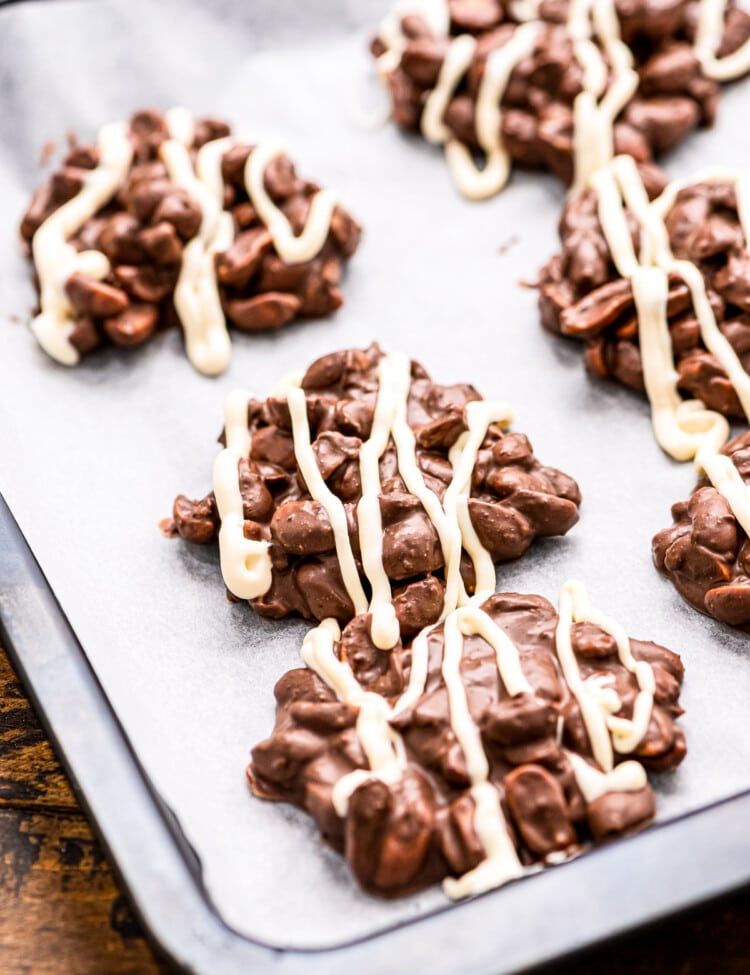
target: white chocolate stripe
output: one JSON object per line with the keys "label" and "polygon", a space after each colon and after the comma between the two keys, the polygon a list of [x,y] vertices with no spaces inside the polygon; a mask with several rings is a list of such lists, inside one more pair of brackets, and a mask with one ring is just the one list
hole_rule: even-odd
{"label": "white chocolate stripe", "polygon": [[460,622],[464,611],[460,609],[449,615],[445,621],[442,673],[448,695],[451,728],[463,753],[472,786],[486,782],[490,771],[479,730],[471,715],[465,689],[461,677],[461,659],[463,655],[464,635]]}
{"label": "white chocolate stripe", "polygon": [[666,312],[669,285],[667,273],[658,268],[639,268],[634,271],[631,281],[636,308],[645,389],[651,406],[652,422],[657,442],[675,459],[685,461],[694,458],[709,442],[714,450],[720,450],[729,435],[729,424],[723,416],[705,408],[702,402],[697,400],[684,401],[677,390],[677,374],[674,368],[673,353]]}
{"label": "white chocolate stripe", "polygon": [[734,186],[737,200],[738,216],[746,247],[750,242],[750,173],[731,167],[711,166],[705,170],[699,171],[691,178],[676,179],[670,182],[651,205],[652,210],[663,220],[674,205],[680,192],[688,187],[703,183],[724,183]]}
{"label": "white chocolate stripe", "polygon": [[[485,155],[484,165],[480,168],[475,164],[471,151],[455,137],[443,120],[448,105],[470,67],[477,45],[476,38],[469,34],[463,34],[451,40],[434,87],[425,101],[420,122],[421,131],[427,141],[445,147],[446,160],[456,185],[466,198],[477,200],[485,199],[499,192],[507,184],[511,160],[503,142],[501,130],[502,121],[501,102],[513,71],[520,62],[533,53],[541,25],[532,15],[535,9],[535,0],[529,0],[521,12],[524,23],[520,24],[507,42],[488,56],[477,96],[475,110],[475,127],[479,145]],[[379,36],[386,49],[378,60],[378,71],[384,78],[397,67],[406,44],[401,27],[401,17],[411,13],[426,16],[436,37],[448,37],[450,27],[450,16],[446,0],[437,0],[432,4],[403,3],[397,5],[381,24]]]}
{"label": "white chocolate stripe", "polygon": [[699,60],[704,74],[709,78],[719,81],[726,81],[734,79],[750,71],[750,40],[745,41],[736,51],[722,58],[716,56],[723,37],[726,11],[728,5],[727,0],[698,0],[698,18],[694,46],[695,53]]}
{"label": "white chocolate stripe", "polygon": [[482,401],[467,403],[465,414],[468,428],[449,452],[454,474],[442,502],[426,485],[417,462],[415,439],[407,420],[408,399],[411,386],[411,365],[407,356],[383,356],[378,366],[379,390],[370,438],[363,444],[360,454],[362,497],[357,509],[357,515],[363,566],[372,590],[369,610],[372,614],[371,637],[378,648],[387,649],[395,645],[398,638],[398,624],[391,601],[390,583],[383,566],[382,529],[379,501],[381,487],[378,462],[392,436],[396,447],[399,472],[409,491],[419,499],[436,530],[443,549],[446,587],[442,617],[469,600],[460,576],[461,549],[465,548],[474,563],[476,579],[476,593],[471,602],[483,602],[495,589],[495,568],[491,555],[482,545],[472,524],[467,504],[478,451],[490,424],[496,422],[508,426],[512,420],[512,410],[504,404]]}
{"label": "white chocolate stripe", "polygon": [[566,755],[571,764],[577,783],[586,802],[590,803],[607,794],[614,792],[639,792],[647,786],[648,780],[644,767],[638,762],[633,760],[622,762],[606,773],[597,769],[577,754],[566,750]]}
{"label": "white chocolate stripe", "polygon": [[[449,897],[460,898],[496,887],[522,874],[523,870],[508,832],[497,789],[488,781],[489,767],[479,731],[470,714],[460,671],[464,637],[478,633],[495,651],[499,675],[511,697],[532,690],[522,672],[517,649],[501,628],[478,607],[464,607],[449,615],[445,622],[442,672],[449,700],[450,724],[466,759],[471,781],[471,793],[475,806],[473,823],[487,856],[476,868],[458,879],[446,878],[443,888]],[[360,743],[368,759],[369,769],[358,769],[342,777],[334,787],[332,799],[338,816],[346,816],[350,796],[359,786],[375,777],[391,784],[403,775],[406,759],[402,738],[389,726],[389,718],[416,702],[423,692],[427,674],[427,629],[414,640],[410,685],[391,711],[382,697],[362,690],[349,666],[336,657],[333,644],[340,634],[335,620],[327,620],[305,637],[302,651],[303,661],[331,687],[340,699],[360,708],[356,729]]]}
{"label": "white chocolate stripe", "polygon": [[[459,661],[463,651],[455,648],[463,637],[478,635],[494,649],[499,675],[508,694],[513,697],[523,693],[532,693],[532,688],[521,669],[518,649],[504,631],[487,612],[476,606],[466,606],[458,609],[447,618],[445,623],[446,657],[451,644],[453,656],[447,677],[444,665],[443,676],[450,692],[450,681],[455,685],[460,679],[457,674],[456,654]],[[474,748],[475,744],[473,739],[469,742],[470,748]]]}
{"label": "white chocolate stripe", "polygon": [[406,389],[407,397],[411,379],[410,363],[407,357],[383,356],[378,365],[379,388],[370,436],[361,446],[359,460],[362,495],[356,510],[361,556],[364,572],[371,586],[371,598],[369,608],[371,615],[371,636],[375,646],[382,650],[392,648],[399,640],[399,625],[391,599],[390,581],[383,564],[383,532],[380,505],[381,484],[379,462],[389,443],[399,395]]}
{"label": "white chocolate stripe", "polygon": [[230,248],[234,237],[234,227],[232,215],[223,209],[223,181],[221,173],[221,158],[231,145],[231,139],[225,138],[206,143],[198,152],[195,171],[186,145],[176,139],[168,139],[160,146],[160,156],[172,181],[187,191],[201,207],[202,219],[198,234],[183,248],[182,263],[174,294],[174,304],[183,327],[188,358],[199,371],[207,375],[217,375],[227,368],[231,355],[231,344],[219,293],[214,260],[216,254]]}
{"label": "white chocolate stripe", "polygon": [[230,394],[225,401],[225,448],[216,457],[213,470],[213,488],[220,520],[219,543],[221,571],[228,590],[239,599],[254,599],[269,591],[272,581],[270,556],[266,542],[246,538],[244,534],[244,513],[239,481],[239,462],[249,457],[251,445],[247,413],[250,394],[240,390]]}
{"label": "white chocolate stripe", "polygon": [[69,241],[89,219],[111,200],[126,177],[132,161],[133,152],[126,123],[111,123],[100,130],[97,144],[100,158],[98,166],[85,175],[82,188],[75,196],[57,209],[39,226],[32,240],[32,256],[39,280],[40,298],[40,313],[31,321],[31,329],[45,352],[58,362],[70,366],[78,363],[80,355],[69,339],[75,324],[75,315],[65,292],[65,283],[75,273],[94,280],[101,280],[109,273],[110,263],[102,252],[90,250],[79,252]]}
{"label": "white chocolate stripe", "polygon": [[[465,413],[468,430],[463,433],[450,452],[450,459],[455,473],[443,499],[443,507],[450,522],[458,524],[461,537],[461,547],[466,550],[473,562],[476,580],[475,594],[471,602],[478,603],[483,602],[495,591],[496,577],[494,562],[490,554],[481,543],[471,521],[468,504],[478,452],[491,424],[498,423],[505,427],[509,426],[513,418],[513,411],[507,404],[488,401],[472,401],[466,405]],[[459,592],[463,589],[460,578],[460,549],[458,555],[454,554],[446,573],[447,582]],[[449,573],[458,578],[448,579]]]}
{"label": "white chocolate stripe", "polygon": [[511,0],[509,7],[509,11],[513,19],[521,23],[539,19],[542,0]]}
{"label": "white chocolate stripe", "polygon": [[406,399],[400,398],[393,425],[392,435],[396,445],[399,473],[409,492],[418,498],[434,526],[441,544],[445,565],[445,589],[442,619],[459,606],[466,604],[469,600],[460,573],[461,551],[465,547],[475,565],[478,591],[494,591],[494,562],[490,570],[491,558],[479,541],[471,523],[466,501],[471,489],[471,480],[478,452],[490,422],[510,423],[513,413],[507,405],[488,401],[467,403],[465,414],[469,430],[463,433],[449,454],[455,474],[447,489],[442,503],[436,494],[426,485],[416,460],[416,442],[406,417]]}
{"label": "white chocolate stripe", "polygon": [[696,465],[705,472],[714,488],[724,497],[737,520],[741,525],[748,537],[750,537],[750,491],[732,460],[727,456],[709,448],[702,448],[696,458]]}
{"label": "white chocolate stripe", "polygon": [[287,390],[286,396],[292,423],[294,450],[298,468],[312,498],[320,503],[327,515],[333,531],[337,556],[344,585],[352,601],[355,614],[367,613],[369,605],[359,575],[350,540],[346,513],[343,503],[328,487],[320,472],[312,446],[307,411],[306,395],[303,389],[294,387]]}
{"label": "white chocolate stripe", "polygon": [[451,131],[442,120],[449,103],[470,65],[476,49],[476,38],[466,33],[452,41],[444,58],[435,87],[430,93],[425,101],[420,123],[422,134],[428,142],[440,145],[447,143],[452,137]]}
{"label": "white chocolate stripe", "polygon": [[428,674],[429,656],[429,636],[440,624],[436,624],[432,627],[426,627],[417,634],[412,641],[411,654],[411,667],[408,685],[394,706],[393,713],[398,714],[407,709],[414,706],[424,691]]}
{"label": "white chocolate stripe", "polygon": [[[653,669],[646,661],[636,661],[632,655],[629,638],[620,624],[606,616],[590,605],[585,588],[579,582],[569,581],[562,587],[559,599],[559,619],[556,631],[556,649],[565,681],[579,704],[595,761],[606,774],[614,767],[613,751],[623,754],[632,752],[645,736],[651,717],[655,684]],[[583,621],[591,622],[615,639],[620,663],[635,676],[639,689],[635,700],[632,720],[614,716],[621,706],[616,694],[596,680],[582,680],[572,643],[572,624]]]}
{"label": "white chocolate stripe", "polygon": [[407,420],[408,388],[404,395],[399,397],[393,423],[392,434],[396,449],[399,474],[411,494],[418,498],[438,534],[445,562],[445,587],[443,617],[467,598],[460,575],[461,533],[459,525],[447,516],[439,498],[425,483],[416,459],[416,442],[414,434]]}
{"label": "white chocolate stripe", "polygon": [[306,225],[299,236],[295,236],[288,219],[271,198],[265,188],[264,178],[267,165],[284,152],[281,148],[268,144],[262,144],[251,151],[246,163],[244,175],[246,191],[253,206],[271,234],[276,249],[280,257],[288,264],[296,264],[310,261],[320,252],[329,234],[333,213],[337,203],[337,197],[331,189],[319,190],[312,199]]}
{"label": "white chocolate stripe", "polygon": [[743,408],[746,418],[750,419],[750,376],[746,373],[738,356],[729,342],[719,329],[706,290],[702,272],[694,265],[688,261],[674,260],[669,261],[665,260],[661,265],[667,273],[675,273],[686,283],[691,294],[693,307],[700,326],[701,337],[706,347],[724,368]]}
{"label": "white chocolate stripe", "polygon": [[191,112],[185,106],[175,106],[165,111],[165,119],[170,138],[181,143],[187,148],[191,148],[194,142],[195,136],[195,123]]}
{"label": "white chocolate stripe", "polygon": [[[652,204],[651,211],[659,221],[651,236],[652,258],[665,272],[678,274],[688,285],[704,343],[725,369],[742,405],[746,416],[750,419],[750,377],[745,371],[734,349],[719,329],[706,292],[705,283],[699,269],[688,261],[676,260],[672,255],[664,220],[684,184],[668,188]],[[701,175],[700,181],[715,182],[727,182],[735,187],[740,221],[746,248],[750,242],[750,178],[746,172],[707,171]],[[630,170],[636,170],[633,163]]]}
{"label": "white chocolate stripe", "polygon": [[497,790],[487,779],[474,783],[470,791],[474,802],[473,826],[487,855],[475,868],[456,879],[448,877],[443,880],[443,890],[448,897],[455,900],[492,890],[523,875],[524,870],[508,831],[507,824],[500,805],[500,798]]}

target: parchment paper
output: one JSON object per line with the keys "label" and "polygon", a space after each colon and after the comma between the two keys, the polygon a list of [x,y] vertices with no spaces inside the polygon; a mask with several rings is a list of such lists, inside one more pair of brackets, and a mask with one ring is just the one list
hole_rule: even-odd
{"label": "parchment paper", "polygon": [[[528,557],[499,571],[499,588],[541,593],[553,599],[567,577],[584,579],[599,606],[620,619],[632,635],[661,642],[681,653],[688,669],[683,697],[689,756],[678,772],[656,780],[662,820],[750,787],[750,741],[745,729],[750,687],[749,639],[709,621],[686,606],[650,565],[650,536],[669,522],[669,506],[692,489],[693,470],[667,460],[653,441],[645,399],[585,377],[579,347],[541,332],[533,292],[518,288],[556,248],[555,228],[565,192],[551,177],[515,175],[505,194],[483,205],[463,201],[453,189],[441,153],[394,130],[365,128],[356,116],[383,103],[371,82],[366,37],[389,0],[238,3],[64,1],[0,9],[0,83],[2,94],[0,289],[0,361],[0,487],[48,576],[141,759],[202,859],[208,890],[225,919],[244,933],[281,946],[330,946],[418,915],[444,900],[439,888],[392,904],[360,894],[339,857],[321,846],[311,820],[287,806],[250,798],[243,775],[250,747],[272,729],[274,682],[296,662],[305,624],[260,621],[246,605],[227,604],[215,552],[163,539],[156,527],[179,491],[201,497],[208,489],[225,393],[241,384],[264,396],[279,377],[336,348],[378,341],[419,358],[439,381],[472,381],[486,396],[515,404],[516,428],[530,435],[539,458],[578,477],[584,496],[581,522],[566,539],[538,543]],[[366,227],[365,239],[345,279],[346,306],[329,321],[297,325],[263,338],[235,335],[232,367],[216,381],[201,377],[189,366],[176,330],[139,351],[96,354],[74,371],[53,364],[38,348],[25,324],[34,299],[15,228],[40,173],[38,155],[47,139],[63,143],[67,130],[91,140],[100,124],[147,104],[165,108],[177,103],[230,119],[239,135],[282,138],[305,175],[333,187]],[[750,86],[741,83],[725,94],[716,130],[695,136],[668,164],[682,176],[711,161],[742,165],[750,151],[745,109]]]}

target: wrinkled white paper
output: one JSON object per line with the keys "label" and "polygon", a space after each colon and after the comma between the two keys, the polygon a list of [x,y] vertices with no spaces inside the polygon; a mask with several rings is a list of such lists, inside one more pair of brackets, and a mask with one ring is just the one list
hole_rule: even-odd
{"label": "wrinkled white paper", "polygon": [[[439,151],[387,127],[375,130],[361,122],[379,103],[366,47],[368,32],[388,0],[319,0],[314,4],[100,0],[96,3],[62,0],[53,4],[25,4],[0,10],[0,84],[2,88],[0,295],[0,455],[0,487],[48,576],[141,760],[200,856],[209,892],[226,921],[256,938],[285,946],[334,945],[415,916],[445,901],[439,888],[392,904],[360,894],[340,857],[321,846],[311,820],[292,808],[251,798],[243,776],[251,745],[271,732],[274,682],[297,661],[304,624],[260,621],[246,605],[227,604],[214,551],[163,539],[157,526],[179,491],[199,497],[208,491],[225,393],[241,385],[265,396],[277,378],[334,349],[378,341],[417,358],[442,382],[471,381],[488,397],[511,402],[540,459],[578,477],[585,498],[580,523],[567,538],[538,543],[528,557],[499,571],[499,588],[543,593],[553,600],[566,578],[582,578],[598,606],[619,618],[632,635],[664,643],[682,654],[688,670],[683,697],[689,756],[678,772],[656,778],[662,820],[749,788],[750,642],[688,608],[651,565],[650,537],[670,522],[669,506],[692,490],[694,472],[665,458],[652,438],[646,401],[615,386],[592,382],[584,373],[580,347],[545,334],[538,325],[534,292],[520,288],[554,250],[564,191],[551,177],[515,175],[503,196],[480,205],[458,197]],[[334,188],[365,227],[364,241],[345,278],[345,307],[328,321],[297,325],[265,338],[235,335],[232,368],[217,380],[201,377],[189,365],[176,330],[133,353],[109,350],[68,371],[45,358],[25,325],[34,297],[14,232],[31,191],[43,176],[37,162],[45,141],[63,143],[68,130],[92,141],[99,125],[147,104],[165,108],[178,103],[229,119],[239,135],[282,139],[305,175]],[[668,164],[682,176],[710,163],[743,164],[750,152],[744,106],[750,87],[741,83],[725,94],[716,130],[695,136]]]}

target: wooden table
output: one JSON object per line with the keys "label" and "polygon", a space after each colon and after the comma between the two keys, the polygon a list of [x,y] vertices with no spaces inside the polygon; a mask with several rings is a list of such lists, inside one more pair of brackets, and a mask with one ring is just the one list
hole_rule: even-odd
{"label": "wooden table", "polygon": [[[171,968],[155,958],[93,835],[64,774],[5,655],[0,648],[0,974],[5,975],[167,975]],[[595,950],[575,960],[543,970],[546,975],[652,975],[750,975],[750,888],[713,904]]]}

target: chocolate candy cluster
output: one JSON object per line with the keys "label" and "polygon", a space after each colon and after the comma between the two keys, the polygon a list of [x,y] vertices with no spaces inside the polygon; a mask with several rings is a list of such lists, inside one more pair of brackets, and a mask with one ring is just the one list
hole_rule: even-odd
{"label": "chocolate candy cluster", "polygon": [[[238,475],[244,510],[245,537],[268,542],[272,566],[271,589],[251,602],[259,614],[277,619],[292,614],[319,621],[330,617],[346,623],[355,612],[342,577],[331,523],[322,505],[311,497],[298,467],[288,405],[284,397],[270,397],[264,401],[251,400],[247,405],[251,445],[249,457],[240,461]],[[569,476],[539,463],[526,436],[491,424],[480,448],[472,479],[469,513],[478,538],[497,563],[519,558],[537,536],[563,535],[578,521],[579,488]],[[378,391],[378,365],[384,354],[376,344],[365,350],[348,350],[327,355],[313,363],[302,378],[313,452],[326,485],[344,505],[352,548],[363,578],[356,509],[361,498],[360,451],[370,434]],[[408,490],[399,469],[395,446],[391,440],[380,461],[383,566],[393,585],[393,600],[403,636],[409,636],[438,619],[443,605],[445,556],[438,533],[418,498]],[[448,453],[466,428],[465,406],[482,398],[472,386],[461,384],[446,386],[435,383],[418,363],[412,363],[407,418],[416,441],[416,462],[427,486],[442,500],[454,473]],[[221,523],[213,495],[195,502],[181,495],[175,500],[171,530],[190,542],[204,544],[214,540]],[[464,552],[461,568],[467,590],[474,591],[473,565]]]}
{"label": "chocolate candy cluster", "polygon": [[[450,700],[443,671],[445,648],[444,626],[428,635],[428,665],[423,687],[414,704],[393,713],[389,725],[401,737],[406,757],[399,776],[367,776],[351,794],[343,817],[336,808],[334,789],[344,775],[369,768],[356,729],[358,709],[340,700],[311,669],[289,671],[276,685],[276,724],[272,735],[253,749],[248,774],[252,788],[259,796],[293,802],[312,815],[325,841],[344,854],[359,883],[367,890],[387,897],[404,894],[448,876],[459,876],[477,867],[488,854],[475,828],[475,801],[467,762],[452,725]],[[655,813],[654,794],[644,778],[641,787],[626,791],[612,785],[587,799],[578,783],[574,761],[594,759],[579,703],[562,675],[555,644],[559,615],[548,601],[539,596],[496,594],[481,609],[514,642],[529,691],[511,697],[499,675],[496,650],[479,635],[464,636],[460,672],[471,719],[478,729],[489,766],[488,780],[497,792],[505,825],[522,865],[549,862],[575,853],[592,841],[603,841],[646,824]],[[685,755],[684,736],[673,720],[680,715],[679,696],[684,669],[677,655],[653,643],[630,640],[633,657],[651,666],[655,685],[654,702],[647,730],[632,754],[646,769],[662,770],[676,767]],[[363,689],[382,696],[392,708],[409,684],[415,651],[399,643],[390,653],[378,650],[370,640],[368,616],[359,616],[348,625],[334,649],[334,656],[348,665]],[[632,716],[639,688],[633,675],[620,663],[614,638],[590,622],[572,626],[571,641],[582,680],[606,686],[619,700],[619,715]]]}
{"label": "chocolate candy cluster", "polygon": [[[65,292],[75,314],[69,341],[81,356],[106,343],[129,347],[142,345],[159,330],[180,323],[173,297],[182,268],[185,248],[199,233],[203,214],[198,199],[171,180],[159,149],[171,136],[166,118],[155,111],[139,111],[130,119],[129,137],[133,147],[133,159],[127,177],[112,199],[70,238],[77,251],[100,250],[109,261],[110,270],[101,281],[75,272],[65,283]],[[324,245],[312,259],[292,264],[283,260],[276,251],[273,236],[250,201],[244,179],[245,164],[253,146],[231,143],[222,154],[223,208],[231,214],[235,235],[229,247],[214,256],[221,307],[227,320],[242,331],[261,331],[278,328],[298,317],[322,317],[341,306],[340,280],[343,263],[356,251],[360,235],[358,223],[341,207],[334,208]],[[43,221],[80,192],[88,176],[101,162],[97,146],[76,146],[68,153],[62,166],[36,192],[21,224],[22,237],[29,246]],[[291,225],[294,234],[301,234],[307,223],[311,202],[320,187],[299,177],[287,155],[278,155],[267,164],[264,180],[266,192]],[[190,153],[194,162],[197,151],[211,141],[230,137],[230,126],[213,118],[196,120]]]}
{"label": "chocolate candy cluster", "polygon": [[[598,197],[592,189],[569,200],[559,224],[562,250],[541,270],[539,306],[544,327],[583,342],[586,366],[594,375],[615,380],[639,392],[645,391],[636,310],[631,282],[618,274],[598,218]],[[750,367],[750,263],[739,219],[735,186],[721,182],[699,182],[681,189],[665,220],[670,246],[675,258],[690,261],[700,269],[716,322],[746,370]],[[731,418],[744,418],[744,412],[726,370],[704,344],[687,284],[675,275],[670,282],[667,316],[679,389],[688,396],[700,399],[709,408]],[[641,168],[644,185],[652,198],[665,187],[665,178],[653,168]],[[631,216],[630,222],[634,243],[639,246],[638,224]]]}

